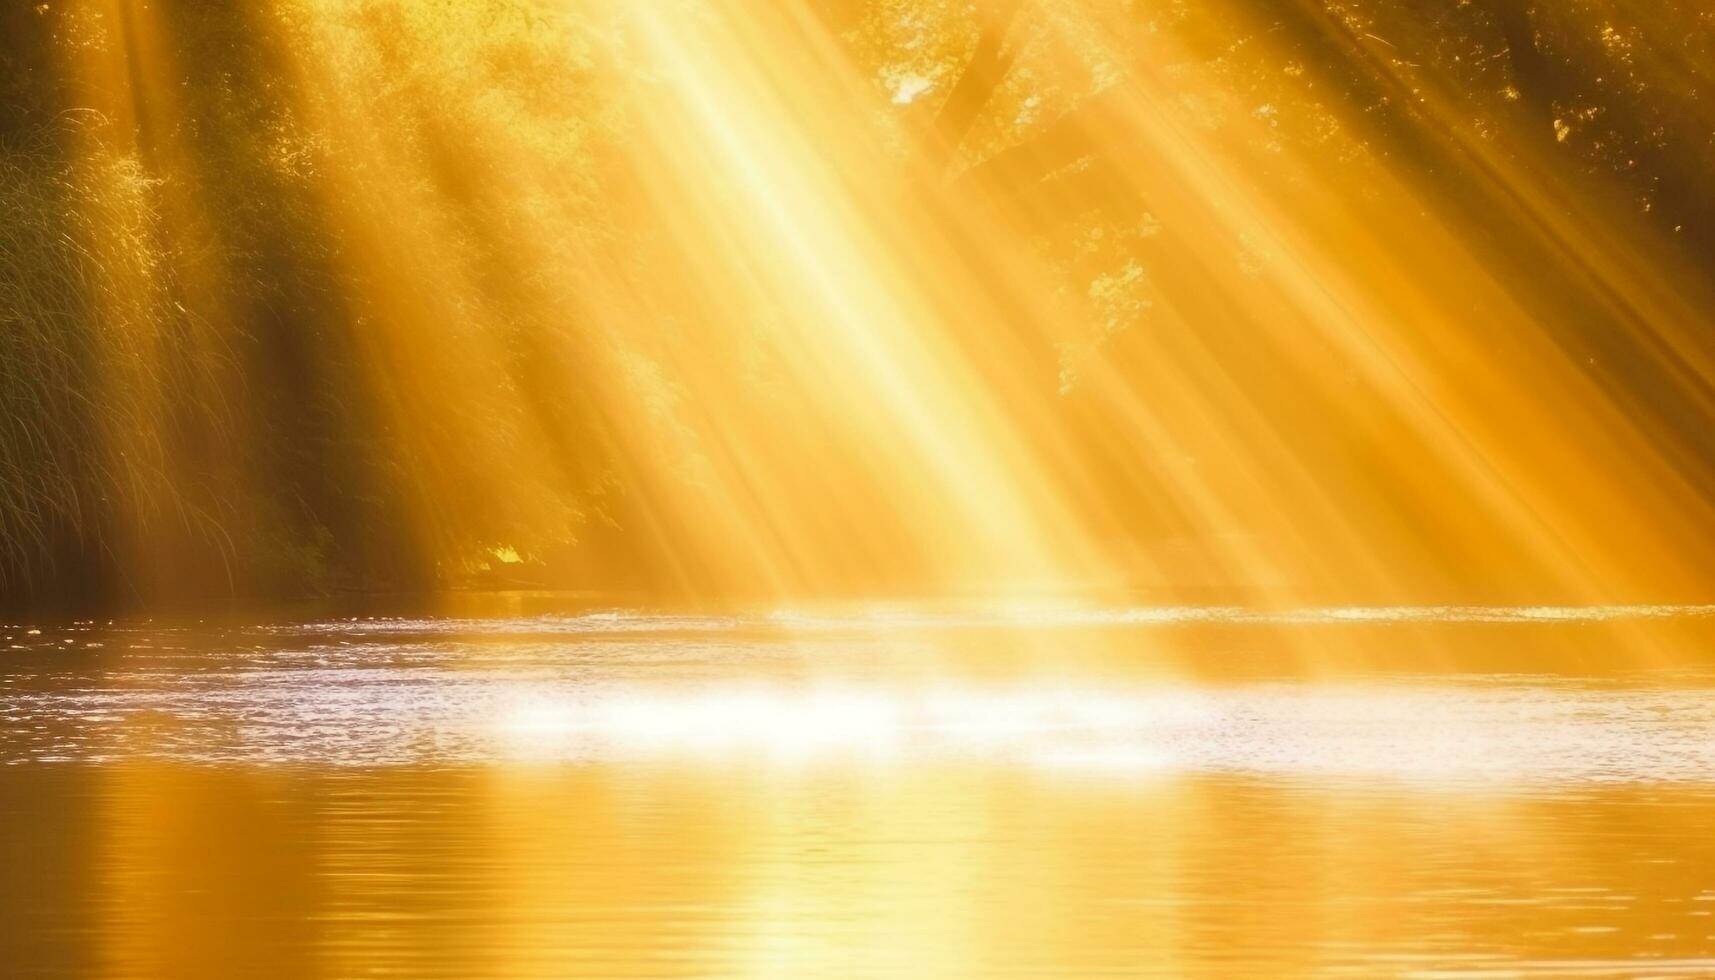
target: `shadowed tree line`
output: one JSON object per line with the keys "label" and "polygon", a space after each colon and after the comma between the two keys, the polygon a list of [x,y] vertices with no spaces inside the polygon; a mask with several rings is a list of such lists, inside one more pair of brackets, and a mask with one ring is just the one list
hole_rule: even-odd
{"label": "shadowed tree line", "polygon": [[[1657,263],[1687,310],[1708,311],[1715,277],[1715,115],[1709,65],[1715,65],[1715,14],[1696,4],[1543,4],[1520,0],[1453,3],[1382,0],[1335,5],[1305,0],[1241,0],[1226,3],[1161,5],[1150,20],[1238,90],[1275,104],[1288,99],[1325,110],[1414,189],[1432,215],[1449,224],[1612,395],[1645,416],[1699,483],[1715,487],[1715,394],[1696,366],[1715,351],[1715,333],[1683,334],[1691,354],[1651,342],[1653,326],[1617,297],[1551,219],[1562,219],[1596,240],[1650,243],[1642,263]],[[1048,198],[1058,206],[1035,210],[1051,223],[1130,194],[1137,209],[1151,207],[1127,173],[1140,156],[1113,152],[1110,134],[1124,129],[1114,113],[1126,87],[1120,82],[1092,95],[1028,137],[980,160],[956,178],[1009,200]],[[991,0],[992,20],[944,115],[961,139],[978,106],[999,81],[993,51],[1028,6],[1007,0]],[[1150,270],[1184,264],[1170,227],[1166,234],[1138,242],[1137,259]],[[1157,282],[1184,286],[1196,277],[1164,275]]]}
{"label": "shadowed tree line", "polygon": [[[1223,340],[1206,322],[1246,319],[1225,289],[1245,259],[1237,248],[1222,267],[1187,244],[1202,229],[1166,218],[1141,174],[1168,172],[1171,164],[1137,132],[1132,81],[1139,76],[1193,70],[1218,81],[1234,105],[1209,110],[1214,130],[1235,110],[1266,115],[1290,155],[1322,161],[1316,178],[1360,189],[1340,199],[1385,238],[1393,214],[1380,204],[1366,216],[1362,186],[1378,172],[1353,158],[1358,151],[1409,190],[1427,218],[1449,228],[1573,364],[1644,433],[1693,487],[1715,490],[1715,399],[1709,372],[1715,345],[1715,104],[1710,103],[1715,14],[1696,4],[1537,3],[1527,0],[1469,2],[1270,0],[1130,5],[1114,32],[1129,39],[1102,77],[1019,131],[982,130],[983,115],[1016,113],[1022,102],[1006,76],[1019,49],[1030,44],[1052,4],[988,0],[974,5],[967,59],[931,122],[941,147],[966,147],[947,178],[1058,246],[1105,231],[1104,253],[1073,273],[1080,282],[1130,264],[1146,273],[1134,327],[1103,339],[1102,359],[1122,372],[1137,369],[1176,329],[1210,347],[1243,387],[1261,392],[1294,375],[1294,358],[1256,330]],[[1351,460],[1351,479],[1374,485],[1394,508],[1396,541],[1445,550],[1421,501],[1420,474],[1369,466],[1362,436],[1310,427],[1284,431],[1289,459]],[[1522,575],[1505,549],[1451,555],[1447,566],[1491,584]],[[1287,384],[1318,418],[1338,418],[1321,364]],[[1292,194],[1294,176],[1270,174],[1277,146],[1249,147],[1255,174]],[[1126,482],[1145,487],[1149,474],[1125,470],[1126,453],[1092,447]],[[1203,322],[1172,322],[1174,309],[1204,311]],[[1160,221],[1134,234],[1138,214]],[[1102,429],[1093,409],[1082,433]],[[1479,323],[1489,312],[1473,305],[1468,314]],[[1379,397],[1370,403],[1378,417],[1389,410]]]}
{"label": "shadowed tree line", "polygon": [[[371,300],[372,285],[346,263],[351,234],[333,223],[322,175],[331,154],[301,122],[303,101],[280,51],[294,40],[287,6],[275,12],[286,24],[284,40],[266,5],[157,4],[165,49],[151,66],[127,4],[8,5],[0,17],[0,395],[0,582],[5,605],[126,604],[168,597],[277,596],[350,589],[421,589],[483,567],[491,549],[515,530],[491,500],[461,500],[456,479],[435,486],[443,523],[426,531],[419,517],[434,469],[475,461],[479,455],[450,437],[440,458],[427,459],[389,430],[386,400],[406,397],[377,385],[366,351],[375,318],[390,315]],[[567,366],[519,349],[519,384]],[[76,60],[91,50],[129,77],[92,79]],[[548,409],[574,437],[576,400],[561,397]],[[170,115],[150,101],[165,87],[179,100]],[[473,428],[493,423],[472,400]],[[541,516],[520,503],[515,519],[534,522]],[[473,565],[442,564],[453,553],[469,554]],[[134,115],[112,118],[115,102]]]}

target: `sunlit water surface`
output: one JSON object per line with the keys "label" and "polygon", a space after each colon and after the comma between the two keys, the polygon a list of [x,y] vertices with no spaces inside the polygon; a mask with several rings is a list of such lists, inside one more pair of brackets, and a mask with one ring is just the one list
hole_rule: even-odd
{"label": "sunlit water surface", "polygon": [[792,612],[750,617],[540,613],[519,602],[471,616],[6,626],[0,655],[0,973],[9,976],[208,976],[1017,975],[1715,976],[1715,654],[1715,611],[1706,607],[1571,609],[1096,610],[1033,606],[968,612]]}

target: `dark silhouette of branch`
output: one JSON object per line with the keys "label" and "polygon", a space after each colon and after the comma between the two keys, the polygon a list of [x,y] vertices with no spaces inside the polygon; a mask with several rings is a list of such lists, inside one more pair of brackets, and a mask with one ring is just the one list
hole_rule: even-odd
{"label": "dark silhouette of branch", "polygon": [[995,90],[1007,74],[1014,59],[1014,53],[1005,43],[1024,6],[1025,0],[984,0],[982,7],[982,24],[977,44],[972,56],[939,111],[934,123],[937,163],[943,165],[968,134],[983,106],[989,102]]}

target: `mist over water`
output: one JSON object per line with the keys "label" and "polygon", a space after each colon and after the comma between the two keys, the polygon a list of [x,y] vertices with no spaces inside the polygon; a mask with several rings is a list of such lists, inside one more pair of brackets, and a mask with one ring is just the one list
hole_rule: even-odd
{"label": "mist over water", "polygon": [[[10,626],[4,745],[8,762],[116,763],[134,759],[249,765],[347,766],[646,761],[915,765],[953,760],[1042,769],[1376,776],[1456,782],[1706,781],[1715,758],[1715,713],[1696,669],[1626,661],[1617,645],[1597,678],[1555,669],[1436,672],[1390,650],[1434,641],[1488,646],[1509,640],[1505,632],[1458,635],[1460,626],[1545,627],[1562,642],[1600,643],[1594,628],[1613,621],[1715,630],[1710,607],[1444,607],[1281,610],[1040,608],[1010,606],[984,612],[886,608],[842,615],[688,616],[618,610],[513,618],[353,618],[255,627],[75,624],[47,631]],[[1234,643],[1265,648],[1209,678],[1186,672],[1186,656],[1220,660]],[[1318,631],[1351,649],[1343,660],[1297,661],[1293,646],[1319,643]],[[1355,639],[1337,634],[1354,625],[1381,629]]]}

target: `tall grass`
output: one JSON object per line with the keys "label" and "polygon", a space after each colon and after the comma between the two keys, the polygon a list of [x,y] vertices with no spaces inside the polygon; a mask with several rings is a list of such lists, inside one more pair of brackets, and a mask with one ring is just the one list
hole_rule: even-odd
{"label": "tall grass", "polygon": [[227,410],[217,397],[181,402],[175,395],[217,391],[206,376],[215,364],[190,337],[189,313],[174,298],[172,248],[160,224],[158,183],[132,158],[99,152],[70,163],[45,144],[0,150],[0,294],[0,595],[12,600],[120,589],[118,554],[156,536],[157,528],[217,550],[227,546],[219,517],[173,467],[173,443],[183,427],[220,428]]}

